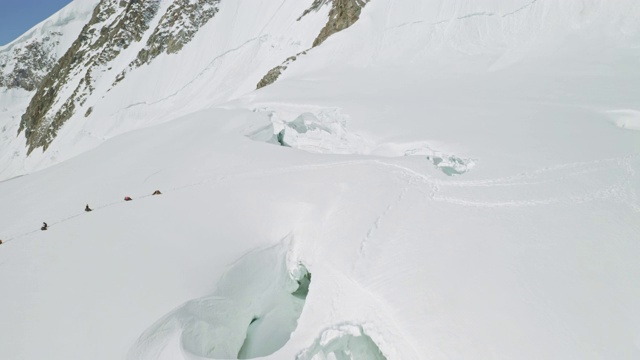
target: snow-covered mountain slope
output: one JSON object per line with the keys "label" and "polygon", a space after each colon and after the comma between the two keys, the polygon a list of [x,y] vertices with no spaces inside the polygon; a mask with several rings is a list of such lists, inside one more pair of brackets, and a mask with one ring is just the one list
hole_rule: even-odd
{"label": "snow-covered mountain slope", "polygon": [[[471,180],[447,177],[418,157],[320,156],[247,139],[240,134],[256,134],[269,122],[267,117],[251,112],[229,114],[217,111],[116,137],[93,151],[49,169],[3,183],[0,188],[3,204],[1,226],[6,243],[0,248],[0,280],[5,296],[0,299],[2,352],[6,358],[123,358],[126,353],[129,359],[225,358],[240,351],[254,319],[269,319],[272,301],[288,301],[280,295],[296,290],[289,284],[299,263],[312,273],[307,299],[289,340],[270,359],[311,359],[310,354],[334,351],[349,353],[361,341],[367,356],[346,359],[370,359],[378,352],[391,359],[490,358],[633,358],[638,355],[638,242],[638,155],[551,165],[508,177]],[[252,340],[268,344],[256,351],[273,349],[267,333]],[[252,261],[233,262],[256,248]],[[236,308],[235,302],[250,299],[254,307]],[[208,344],[230,348],[218,356]],[[39,220],[50,223],[47,231],[38,230]],[[86,202],[95,210],[89,214],[82,211]],[[135,198],[130,204],[121,200],[126,194]],[[364,333],[369,340],[348,340]],[[149,196],[158,187],[164,195]],[[277,246],[265,254],[260,249]]]}
{"label": "snow-covered mountain slope", "polygon": [[[69,48],[89,19],[98,0],[76,0],[49,18],[39,24],[11,43],[0,47],[0,175],[1,179],[26,172],[23,168],[25,139],[17,136],[21,118],[36,90],[44,78],[51,70],[57,61]],[[6,168],[12,165],[16,168]]]}
{"label": "snow-covered mountain slope", "polygon": [[[179,1],[139,2],[158,5],[143,31],[125,46],[87,46],[87,57],[98,59],[109,48],[119,52],[98,65],[70,67],[51,109],[63,104],[90,69],[92,90],[83,94],[73,114],[57,129],[46,150],[20,147],[2,175],[28,173],[0,183],[0,319],[0,357],[12,359],[215,359],[248,358],[314,360],[337,359],[634,359],[640,357],[640,241],[640,99],[636,94],[640,84],[640,5],[635,1],[380,0],[362,1],[220,1],[207,13],[180,12]],[[133,10],[116,3],[104,25],[111,32]],[[181,25],[211,16],[180,35],[163,15],[171,12]],[[276,81],[257,90],[256,85],[278,66]],[[351,24],[318,43],[319,34]],[[42,220],[50,224],[46,231],[38,230]]]}
{"label": "snow-covered mountain slope", "polygon": [[[496,71],[524,61],[536,62],[539,55],[560,52],[565,44],[573,45],[575,33],[598,35],[592,48],[632,45],[637,32],[638,7],[634,1],[621,1],[613,5],[600,0],[559,2],[500,1],[468,2],[410,0],[401,5],[384,0],[369,4],[353,0],[302,2],[262,1],[258,7],[254,3],[208,1],[200,13],[179,1],[143,1],[130,6],[124,2],[103,1],[100,6],[105,8],[86,31],[95,34],[98,29],[103,32],[100,36],[88,34],[81,36],[76,51],[70,51],[70,56],[84,58],[84,62],[70,62],[50,75],[50,86],[44,86],[31,102],[20,126],[29,144],[26,152],[22,145],[10,151],[21,154],[2,177],[19,175],[23,166],[29,171],[45,167],[76,155],[115,135],[138,128],[163,122],[190,112],[226,102],[251,91],[266,78],[272,81],[293,66],[307,73],[315,70],[323,72],[332,67],[369,68],[371,78],[388,68],[409,68],[409,73],[468,72]],[[366,5],[363,18],[350,28],[333,34],[328,43],[321,41],[329,28],[339,27],[340,21],[334,21],[336,10],[358,8],[337,19],[360,18],[361,7]],[[68,141],[56,144],[54,139],[61,130]],[[177,43],[172,33],[186,34]],[[591,50],[584,56],[604,55]],[[75,139],[73,146],[65,146],[71,137]],[[27,152],[36,149],[33,155],[25,159]],[[44,95],[52,90],[55,96]]]}
{"label": "snow-covered mountain slope", "polygon": [[[93,18],[69,51],[52,71],[32,100],[22,120],[20,127],[27,139],[28,146],[26,154],[39,149],[27,162],[27,169],[40,168],[77,154],[116,134],[157,123],[230,99],[235,95],[252,90],[264,74],[288,56],[309,48],[328,21],[324,18],[329,10],[329,3],[313,11],[300,20],[296,20],[309,5],[302,2],[264,2],[257,6],[252,2],[201,1],[196,3],[181,1],[157,0],[128,3],[102,0]],[[55,145],[48,153],[40,154],[54,142],[59,131],[66,131],[79,140],[72,151]]]}

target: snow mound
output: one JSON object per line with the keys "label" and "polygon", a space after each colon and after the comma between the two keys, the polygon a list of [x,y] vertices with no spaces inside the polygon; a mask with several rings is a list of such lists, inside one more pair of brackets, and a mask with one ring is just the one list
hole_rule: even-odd
{"label": "snow mound", "polygon": [[273,123],[274,132],[278,132],[271,142],[309,152],[323,154],[347,154],[370,155],[386,157],[424,156],[434,167],[449,176],[465,174],[476,165],[476,160],[462,157],[432,149],[430,145],[425,142],[417,142],[397,143],[387,142],[378,144],[362,135],[352,133],[347,130],[349,116],[334,108],[335,109],[323,109],[316,112],[304,112],[291,121],[282,121],[273,111],[270,116]]}
{"label": "snow mound", "polygon": [[615,123],[615,125],[621,128],[635,130],[640,130],[640,111],[628,109],[622,110],[615,110],[607,112],[607,114],[611,120]]}
{"label": "snow mound", "polygon": [[278,141],[281,145],[288,146],[313,153],[330,154],[366,154],[370,152],[372,142],[359,135],[351,133],[347,131],[348,116],[344,114],[338,109],[322,109],[316,113],[306,112],[302,113],[292,121],[288,122],[274,123],[274,128],[282,129],[277,133]]}
{"label": "snow mound", "polygon": [[455,175],[460,175],[465,173],[471,169],[475,165],[475,161],[471,159],[463,159],[458,157],[454,155],[445,155],[435,151],[433,155],[427,156],[427,160],[431,161],[435,167],[441,170],[445,174],[450,176]]}
{"label": "snow mound", "polygon": [[361,325],[343,324],[336,327],[325,330],[310,348],[306,349],[297,356],[295,360],[386,360],[386,358],[382,353],[376,344],[364,331]]}
{"label": "snow mound", "polygon": [[275,246],[251,252],[238,260],[220,280],[216,290],[210,295],[189,301],[171,312],[143,333],[129,354],[129,359],[170,359],[179,354],[188,358],[194,357],[216,359],[248,359],[270,355],[286,344],[296,327],[308,294],[311,276],[305,266],[290,258],[286,241]]}
{"label": "snow mound", "polygon": [[449,176],[463,174],[471,170],[476,164],[476,160],[469,158],[465,158],[446,152],[438,150],[434,150],[431,145],[425,142],[420,142],[416,143],[385,143],[378,146],[371,154],[389,157],[416,156],[425,157],[427,161],[431,163],[434,167]]}

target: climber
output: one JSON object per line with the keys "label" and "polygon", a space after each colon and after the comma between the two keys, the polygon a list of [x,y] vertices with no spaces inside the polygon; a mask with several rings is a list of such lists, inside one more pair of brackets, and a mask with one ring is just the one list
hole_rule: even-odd
{"label": "climber", "polygon": [[159,190],[155,190],[153,194],[151,195],[161,195],[162,194]]}
{"label": "climber", "polygon": [[125,196],[124,201],[130,201],[133,199],[131,197],[127,196]]}
{"label": "climber", "polygon": [[1,244],[2,246],[3,242],[0,238],[0,246]]}
{"label": "climber", "polygon": [[43,224],[41,228],[42,231],[44,231],[48,229],[48,224],[45,222],[43,222]]}
{"label": "climber", "polygon": [[85,212],[90,212],[94,210],[90,208],[88,204],[87,204],[85,208]]}

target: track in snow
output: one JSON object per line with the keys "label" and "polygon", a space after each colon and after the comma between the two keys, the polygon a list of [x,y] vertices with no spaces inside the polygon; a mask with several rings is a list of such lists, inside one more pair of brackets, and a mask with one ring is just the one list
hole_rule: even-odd
{"label": "track in snow", "polygon": [[[386,168],[397,172],[398,176],[409,184],[422,189],[431,200],[461,206],[494,208],[499,207],[528,207],[567,203],[583,203],[601,200],[614,201],[630,207],[636,212],[640,213],[640,201],[636,192],[632,185],[638,181],[633,163],[640,161],[640,154],[633,154],[625,157],[555,165],[507,177],[482,180],[441,180],[384,158],[373,157],[369,159],[339,161],[322,164],[299,165],[267,170],[250,171],[215,177],[162,190],[166,193],[204,185],[259,176],[273,176],[302,171],[313,171],[345,166],[376,166]],[[583,176],[596,177],[600,174],[603,182],[582,186],[577,181],[569,194],[560,186],[548,186],[552,184],[560,184],[574,182]],[[37,227],[31,231],[23,232],[1,238],[5,244],[35,233],[41,230]],[[49,223],[50,229],[58,225],[82,216],[84,211]],[[125,203],[121,200],[93,207],[95,211]],[[153,195],[149,194],[134,196],[134,201],[138,201]],[[609,175],[614,171],[620,174],[614,182]],[[148,178],[157,174],[157,172],[150,174]]]}

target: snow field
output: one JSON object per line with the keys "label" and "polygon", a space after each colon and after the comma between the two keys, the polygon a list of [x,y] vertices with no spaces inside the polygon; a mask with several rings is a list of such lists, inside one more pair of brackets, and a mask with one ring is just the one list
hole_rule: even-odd
{"label": "snow field", "polygon": [[[408,1],[373,0],[358,23],[294,62],[277,83],[257,91],[251,91],[264,72],[311,42],[327,13],[293,25],[288,21],[309,5],[302,2],[231,2],[179,55],[161,56],[151,66],[132,73],[102,99],[90,118],[70,121],[46,154],[9,164],[29,174],[0,183],[0,263],[0,355],[4,358],[176,359],[245,358],[319,360],[406,359],[639,359],[640,197],[640,132],[633,131],[639,100],[637,1]],[[301,302],[303,271],[299,263],[312,274],[307,297]],[[52,226],[45,232],[37,230],[43,220]],[[81,211],[87,202],[96,210],[88,214]],[[158,188],[164,195],[149,195]]]}
{"label": "snow field", "polygon": [[[251,250],[278,242],[299,225],[301,219],[315,212],[312,200],[302,201],[292,194],[286,199],[274,192],[261,192],[258,183],[275,189],[301,183],[310,195],[317,182],[297,179],[281,182],[299,169],[315,169],[300,158],[292,170],[267,156],[256,159],[257,168],[238,168],[231,149],[224,150],[229,136],[251,148],[258,146],[265,155],[281,149],[228,133],[212,143],[208,135],[228,124],[239,124],[238,112],[219,111],[195,115],[184,121],[173,122],[164,128],[153,128],[121,136],[92,152],[43,172],[41,178],[21,177],[3,183],[3,198],[23,206],[30,219],[14,222],[8,212],[3,212],[3,231],[16,236],[2,246],[2,266],[25,266],[27,282],[15,282],[14,273],[3,272],[3,284],[16,295],[3,304],[3,317],[21,326],[2,336],[14,345],[3,347],[10,358],[16,353],[36,357],[41,348],[33,348],[13,337],[25,331],[37,336],[54,325],[58,330],[42,345],[62,356],[78,353],[95,355],[96,341],[107,340],[110,344],[101,356],[108,358],[124,353],[138,336],[170,310],[182,303],[211,294],[225,264]],[[251,320],[230,324],[243,327],[236,340],[241,346],[248,333],[256,333],[243,349],[243,356],[277,350],[277,346],[265,344],[261,333],[271,328],[273,321],[288,321],[287,308],[301,310],[300,300],[289,294],[297,292],[287,271],[276,271],[283,263],[270,261],[268,255],[260,269],[264,276],[276,275],[275,285],[254,278],[253,285],[269,287],[287,296],[291,304],[278,311],[277,299],[250,286],[233,289],[236,280],[224,280],[217,284],[228,297],[237,300],[236,290],[256,306],[250,316],[260,315],[267,326],[249,331]],[[198,330],[207,328],[185,320],[187,324],[176,347],[161,346],[132,354],[153,354],[159,349],[176,349],[180,353],[201,355],[211,350]],[[256,208],[251,215],[243,209],[248,203],[231,190],[238,181],[247,183],[249,190],[265,200],[251,199],[266,204],[263,209]],[[24,314],[19,310],[26,303],[35,318],[43,315],[41,323],[22,323]],[[258,128],[264,125],[263,116],[245,111],[246,118]],[[69,172],[78,172],[80,181],[71,185],[54,179],[68,176]],[[28,199],[12,200],[12,196],[22,196],[21,192],[12,191],[13,187],[34,189]],[[247,274],[256,275],[254,268],[244,269],[241,265],[236,272],[245,284]],[[48,231],[31,231],[42,219],[51,225]],[[211,238],[225,238],[238,245],[218,249],[220,242]],[[83,344],[70,347],[63,337],[83,338]],[[201,157],[185,157],[184,152],[192,151],[202,145]],[[159,221],[164,224],[146,236],[144,228]],[[185,212],[189,214],[189,223],[170,221]],[[39,272],[44,267],[62,265],[57,272]],[[171,140],[180,132],[191,135],[177,142]],[[95,209],[90,214],[82,211],[85,201]],[[216,215],[219,204],[225,204],[223,219]],[[285,226],[274,225],[271,216],[279,217]],[[265,302],[255,301],[256,293],[265,295]],[[294,355],[301,347],[293,345],[287,350]],[[202,198],[199,205],[189,201],[195,195]],[[83,332],[75,326],[96,328],[91,332]],[[156,188],[162,189],[162,196],[149,195]],[[261,179],[265,176],[274,176],[268,186]],[[136,264],[136,256],[153,257]],[[35,269],[33,258],[45,257]],[[318,335],[319,329],[311,334],[306,346]],[[133,202],[119,200],[125,195],[133,196]],[[292,273],[301,272],[297,267],[286,264]],[[117,326],[126,317],[127,330]],[[246,235],[234,234],[240,228],[247,230]],[[147,275],[153,276],[155,280],[140,282]],[[193,300],[189,306],[198,308],[199,300]],[[320,161],[319,169],[332,167]],[[53,188],[42,185],[41,181],[47,184],[58,183]],[[205,319],[211,319],[211,313],[201,313]],[[301,154],[291,154],[294,163]],[[278,276],[287,281],[278,286]],[[188,254],[191,250],[201,255],[194,257]],[[84,295],[77,297],[64,295],[80,293]],[[114,149],[125,150],[115,156]],[[187,179],[192,182],[176,187]],[[218,174],[222,164],[227,169]],[[169,240],[173,245],[159,245]],[[211,190],[218,195],[206,196]],[[212,155],[223,161],[212,161]],[[197,249],[204,245],[211,250]],[[86,267],[93,271],[79,271]],[[288,333],[280,337],[286,341]],[[162,172],[156,169],[162,163]]]}
{"label": "snow field", "polygon": [[[415,157],[390,158],[316,155],[247,139],[243,135],[268,125],[268,118],[259,113],[217,110],[117,137],[97,149],[58,166],[3,183],[2,198],[23,207],[3,207],[2,228],[10,234],[37,228],[41,220],[50,220],[51,228],[14,239],[0,248],[0,266],[14,270],[0,273],[0,279],[9,293],[0,306],[5,319],[20,326],[2,329],[8,355],[38,356],[40,350],[18,340],[30,336],[44,340],[43,347],[64,357],[79,354],[107,359],[129,352],[131,358],[208,356],[227,347],[227,355],[238,355],[248,333],[256,352],[241,354],[248,357],[277,350],[271,358],[287,358],[357,354],[359,350],[392,358],[442,358],[452,353],[488,355],[497,350],[514,357],[524,349],[534,357],[595,353],[618,356],[617,351],[634,351],[631,338],[637,314],[629,311],[638,295],[633,285],[638,247],[630,241],[640,228],[616,197],[605,196],[554,202],[528,202],[534,188],[561,193],[575,190],[575,177],[586,170],[589,180],[584,185],[600,187],[594,179],[608,180],[618,161],[566,165],[502,179],[465,180],[468,175],[450,178]],[[313,274],[308,298],[290,340],[264,344],[259,329],[251,330],[252,318],[271,308],[277,321],[296,318],[278,293],[294,303],[291,262],[272,261],[288,251]],[[255,249],[271,246],[290,236],[293,240],[288,250],[272,246],[272,255],[249,255],[232,266],[230,262]],[[254,299],[258,292],[263,299],[243,308],[228,304],[224,299]],[[499,206],[487,201],[503,193],[514,203]],[[344,327],[364,332],[343,331],[330,336],[322,331]],[[90,214],[81,213],[86,201],[97,209]],[[598,307],[613,298],[620,307]],[[220,310],[238,308],[223,313],[237,316],[219,319]],[[602,243],[615,227],[616,240]],[[624,167],[637,168],[637,159],[629,159]],[[164,191],[162,196],[148,196],[156,187]],[[102,355],[95,355],[96,344],[104,344]],[[135,198],[133,202],[118,201],[126,194]],[[80,343],[69,344],[62,339],[83,339]],[[220,332],[222,324],[237,330]],[[486,193],[489,199],[469,201]],[[283,306],[283,315],[270,303]],[[272,281],[260,281],[262,274]]]}

